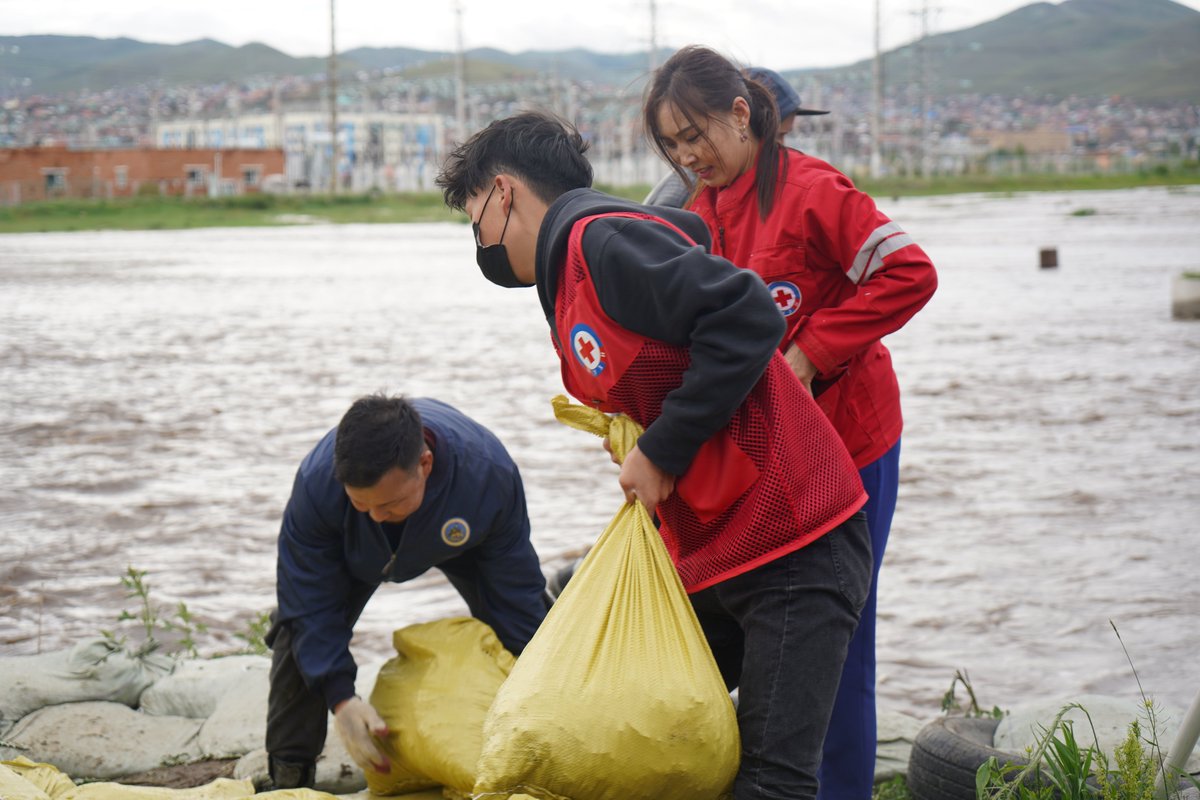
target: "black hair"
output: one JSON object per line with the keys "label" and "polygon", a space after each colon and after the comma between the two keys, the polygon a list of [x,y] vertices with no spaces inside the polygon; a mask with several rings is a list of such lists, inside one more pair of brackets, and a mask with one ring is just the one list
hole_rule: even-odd
{"label": "black hair", "polygon": [[592,167],[584,155],[588,145],[573,125],[546,112],[530,111],[494,121],[451,151],[436,180],[447,206],[462,211],[469,196],[481,189],[497,175],[507,173],[519,177],[543,202],[550,204],[562,194],[573,189],[590,187],[593,179]]}
{"label": "black hair", "polygon": [[357,399],[342,418],[337,429],[334,453],[334,473],[338,482],[353,488],[371,488],[388,472],[397,467],[407,472],[413,472],[419,464],[421,454],[427,449],[420,414],[407,399],[401,396],[393,397],[378,393]]}
{"label": "black hair", "polygon": [[787,151],[778,144],[779,116],[775,98],[767,87],[744,74],[735,64],[709,48],[692,45],[675,52],[654,74],[646,90],[643,106],[645,134],[653,146],[679,176],[689,183],[685,170],[670,158],[659,127],[658,116],[663,105],[669,103],[677,109],[712,147],[712,142],[697,123],[701,119],[713,120],[717,114],[731,110],[737,97],[745,99],[750,109],[749,126],[761,144],[755,177],[760,217],[764,220],[773,206],[777,192],[779,163],[781,155],[786,165]]}

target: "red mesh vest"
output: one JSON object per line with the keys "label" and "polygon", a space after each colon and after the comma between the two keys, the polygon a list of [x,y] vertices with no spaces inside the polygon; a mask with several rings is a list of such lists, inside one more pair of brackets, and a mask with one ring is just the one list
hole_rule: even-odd
{"label": "red mesh vest", "polygon": [[[728,424],[703,445],[685,474],[678,478],[675,492],[657,508],[662,535],[686,589],[691,593],[752,569],[806,545],[846,520],[865,503],[866,495],[850,456],[824,415],[777,351],[762,377]],[[602,310],[581,245],[586,224],[603,215],[655,220],[687,238],[677,227],[650,215],[616,213],[583,218],[573,225],[556,297],[557,346],[565,388],[582,403],[609,412],[623,412],[646,428],[659,417],[666,394],[679,386],[690,361],[689,350],[638,335],[614,323]]]}

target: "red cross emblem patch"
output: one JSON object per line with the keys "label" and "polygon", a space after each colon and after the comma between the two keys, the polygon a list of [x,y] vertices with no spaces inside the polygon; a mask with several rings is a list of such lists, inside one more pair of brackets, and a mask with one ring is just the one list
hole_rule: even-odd
{"label": "red cross emblem patch", "polygon": [[573,327],[570,336],[572,349],[579,362],[594,376],[600,375],[606,367],[606,358],[601,341],[594,331],[586,324],[580,323]]}
{"label": "red cross emblem patch", "polygon": [[767,288],[778,309],[785,317],[790,316],[798,310],[801,304],[801,292],[795,284],[785,281],[777,281],[769,284]]}

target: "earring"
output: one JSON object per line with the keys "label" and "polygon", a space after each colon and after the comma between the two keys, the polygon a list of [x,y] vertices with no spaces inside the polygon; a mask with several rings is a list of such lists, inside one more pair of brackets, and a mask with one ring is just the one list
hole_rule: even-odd
{"label": "earring", "polygon": [[746,142],[748,137],[747,136],[745,126],[740,131],[740,142]]}

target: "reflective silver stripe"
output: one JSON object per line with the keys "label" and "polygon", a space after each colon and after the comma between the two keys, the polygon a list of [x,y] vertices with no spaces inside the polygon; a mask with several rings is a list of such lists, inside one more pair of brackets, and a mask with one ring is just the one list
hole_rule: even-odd
{"label": "reflective silver stripe", "polygon": [[[912,243],[911,239],[905,234],[897,223],[891,222],[879,227],[870,234],[858,253],[851,268],[847,273],[847,277],[855,283],[859,283],[873,273],[882,262],[882,258],[899,248]],[[906,241],[880,253],[875,252],[883,242],[896,234],[900,234],[897,239],[902,238]]]}
{"label": "reflective silver stripe", "polygon": [[847,274],[850,280],[858,283],[872,256],[876,247],[888,236],[902,231],[896,222],[889,222],[873,231],[862,246],[856,256],[852,267]]}
{"label": "reflective silver stripe", "polygon": [[877,247],[874,254],[870,260],[862,277],[862,281],[869,279],[882,264],[885,257],[902,248],[915,243],[908,234],[902,232],[888,238]]}
{"label": "reflective silver stripe", "polygon": [[881,257],[885,257],[898,250],[904,247],[914,244],[914,242],[908,234],[902,232],[897,235],[891,237],[887,239],[879,246],[878,251]]}

